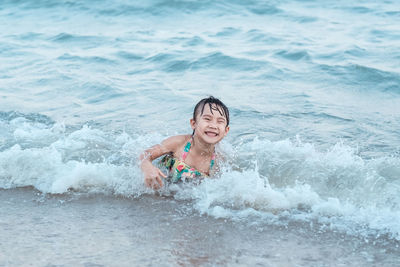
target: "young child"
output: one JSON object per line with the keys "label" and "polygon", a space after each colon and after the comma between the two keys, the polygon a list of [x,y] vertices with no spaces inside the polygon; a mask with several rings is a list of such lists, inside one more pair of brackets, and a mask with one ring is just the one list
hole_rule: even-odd
{"label": "young child", "polygon": [[161,177],[167,178],[167,176],[158,168],[151,163],[155,159],[165,155],[161,162],[165,166],[169,169],[169,177],[173,183],[181,180],[196,179],[196,178],[207,177],[214,171],[216,158],[215,149],[215,145],[221,141],[226,136],[229,131],[229,109],[218,99],[211,96],[200,100],[194,108],[193,117],[189,122],[193,131],[192,135],[183,135],[173,136],[166,139],[160,144],[154,146],[144,151],[140,156],[141,162],[141,168],[143,172],[145,185],[156,190],[162,187],[163,183]]}

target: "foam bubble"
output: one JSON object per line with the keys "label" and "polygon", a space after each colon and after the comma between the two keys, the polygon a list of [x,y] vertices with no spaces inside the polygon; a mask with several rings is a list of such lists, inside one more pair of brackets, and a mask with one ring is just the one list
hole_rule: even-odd
{"label": "foam bubble", "polygon": [[397,174],[400,165],[398,159],[394,158],[364,160],[357,155],[355,150],[342,144],[337,144],[326,152],[316,151],[312,144],[304,144],[287,140],[276,142],[255,139],[249,143],[243,144],[241,149],[254,153],[255,162],[247,165],[248,167],[239,171],[227,168],[219,179],[212,179],[206,180],[197,187],[182,187],[174,197],[181,199],[194,199],[196,209],[201,213],[221,218],[243,219],[247,215],[249,220],[255,217],[274,223],[288,217],[293,220],[312,221],[316,220],[322,223],[349,233],[389,233],[394,238],[399,239],[400,230],[398,206],[400,202],[399,195],[400,191],[397,185],[399,181]]}
{"label": "foam bubble", "polygon": [[[375,231],[389,234],[398,240],[400,235],[400,158],[389,157],[366,160],[360,157],[355,149],[343,144],[337,144],[325,151],[318,151],[311,143],[302,143],[300,139],[273,141],[256,138],[233,146],[228,142],[221,143],[221,149],[231,155],[219,178],[207,179],[197,186],[190,184],[173,184],[164,188],[160,193],[173,196],[176,200],[193,200],[193,208],[200,213],[221,218],[239,219],[251,222],[255,220],[276,223],[288,220],[314,221],[354,233],[363,229],[368,233]],[[77,192],[121,195],[126,197],[139,196],[153,191],[145,188],[137,159],[140,152],[150,146],[160,142],[165,136],[158,134],[139,135],[122,132],[108,132],[85,125],[81,127],[67,127],[61,123],[45,123],[16,118],[3,122],[1,126],[8,133],[2,142],[8,142],[0,151],[0,187],[4,189],[31,186],[44,193],[61,194]]]}

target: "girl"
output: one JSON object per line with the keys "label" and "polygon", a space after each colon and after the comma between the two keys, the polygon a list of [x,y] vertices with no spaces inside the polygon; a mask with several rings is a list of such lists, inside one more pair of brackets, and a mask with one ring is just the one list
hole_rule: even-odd
{"label": "girl", "polygon": [[163,172],[152,164],[153,160],[161,156],[165,155],[161,162],[165,166],[169,169],[169,176],[172,182],[210,176],[210,172],[214,171],[216,158],[215,151],[215,145],[223,139],[229,131],[229,109],[218,99],[211,96],[200,100],[194,108],[193,117],[189,122],[193,131],[192,135],[183,135],[173,136],[166,139],[160,144],[152,147],[144,151],[140,156],[141,162],[141,168],[143,172],[145,185],[156,190],[162,187],[163,183],[161,177],[168,178]]}

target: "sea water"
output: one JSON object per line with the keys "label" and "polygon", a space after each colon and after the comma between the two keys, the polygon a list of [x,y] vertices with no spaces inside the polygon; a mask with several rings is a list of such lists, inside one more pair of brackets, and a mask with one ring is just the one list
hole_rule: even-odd
{"label": "sea water", "polygon": [[[129,1],[5,0],[0,2],[0,185],[1,211],[0,266],[30,265],[40,266],[63,265],[105,266],[246,265],[280,266],[400,265],[400,6],[398,1],[299,1],[292,0],[282,1]],[[218,179],[209,179],[196,186],[188,184],[168,185],[157,193],[145,188],[137,157],[142,150],[172,135],[191,133],[189,123],[195,103],[209,95],[220,98],[231,110],[231,131],[218,147],[229,159]]]}

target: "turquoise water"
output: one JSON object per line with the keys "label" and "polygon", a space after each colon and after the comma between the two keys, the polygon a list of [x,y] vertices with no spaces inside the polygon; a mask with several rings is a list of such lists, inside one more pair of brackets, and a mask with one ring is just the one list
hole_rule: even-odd
{"label": "turquoise water", "polygon": [[122,0],[109,1],[23,0],[0,2],[0,188],[11,191],[21,187],[33,188],[43,194],[90,194],[102,201],[102,195],[139,199],[153,193],[144,188],[140,172],[137,168],[137,155],[144,149],[171,135],[190,133],[189,121],[194,106],[203,96],[214,95],[227,104],[231,112],[231,131],[220,147],[233,159],[219,180],[208,180],[197,187],[164,188],[161,195],[172,195],[172,201],[189,201],[192,212],[213,218],[237,221],[244,225],[256,223],[278,226],[302,223],[382,244],[398,247],[400,236],[400,79],[400,4],[396,1],[146,1],[138,3]]}

